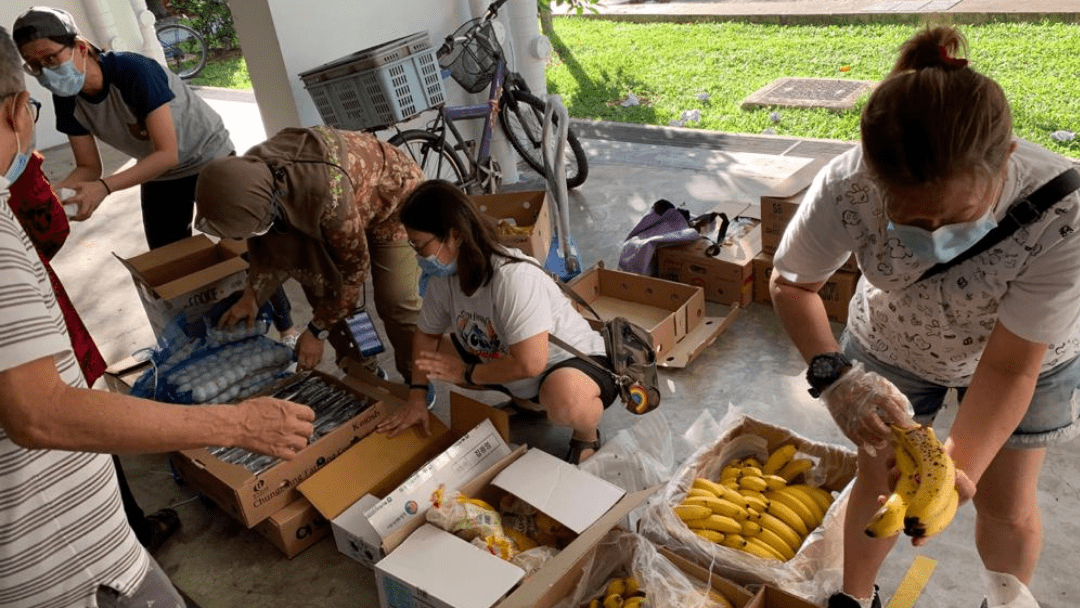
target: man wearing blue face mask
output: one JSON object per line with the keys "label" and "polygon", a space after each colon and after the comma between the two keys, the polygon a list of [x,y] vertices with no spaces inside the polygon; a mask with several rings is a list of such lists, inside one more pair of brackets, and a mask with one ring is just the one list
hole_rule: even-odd
{"label": "man wearing blue face mask", "polygon": [[[126,52],[102,52],[81,35],[70,13],[50,7],[32,7],[15,20],[12,35],[25,62],[25,70],[52,92],[58,130],[68,136],[77,167],[56,186],[75,190],[75,195],[64,202],[77,204],[76,222],[87,220],[110,193],[136,186],[141,188],[143,225],[148,245],[153,249],[190,236],[194,204],[194,190],[198,173],[207,162],[233,153],[233,146],[220,116],[174,74],[146,56]],[[105,176],[95,137],[136,159],[135,164],[113,175]]]}
{"label": "man wearing blue face mask", "polygon": [[[1004,606],[1003,589],[1024,590],[1034,573],[1042,542],[1037,487],[1047,448],[1080,435],[1076,395],[1080,382],[1080,198],[1070,161],[1012,135],[1010,109],[1000,86],[956,56],[967,44],[954,28],[932,26],[905,42],[893,70],[872,93],[861,115],[861,144],[830,162],[811,184],[775,255],[770,297],[789,335],[808,365],[807,382],[846,436],[858,446],[858,471],[845,515],[843,588],[830,598],[828,608],[880,607],[874,579],[897,538],[870,538],[864,531],[882,498],[890,494],[891,426],[930,425],[953,390],[959,405],[944,448],[955,462],[958,503],[972,500],[976,512],[975,545],[988,582],[986,606]],[[842,336],[835,338],[817,290],[853,253],[862,272]]]}

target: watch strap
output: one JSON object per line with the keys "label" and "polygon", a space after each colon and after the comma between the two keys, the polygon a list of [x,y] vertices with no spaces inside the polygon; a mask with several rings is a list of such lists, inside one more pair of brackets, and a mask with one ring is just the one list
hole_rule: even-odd
{"label": "watch strap", "polygon": [[319,340],[326,340],[330,333],[328,328],[321,328],[315,324],[314,320],[308,322],[307,328],[310,333]]}

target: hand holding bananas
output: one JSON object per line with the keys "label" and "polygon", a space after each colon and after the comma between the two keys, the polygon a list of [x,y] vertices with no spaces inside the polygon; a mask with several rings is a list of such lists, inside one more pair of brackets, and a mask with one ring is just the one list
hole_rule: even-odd
{"label": "hand holding bananas", "polygon": [[904,428],[893,426],[891,430],[891,441],[899,474],[894,491],[872,517],[865,530],[867,535],[873,538],[889,538],[902,531],[913,538],[920,539],[940,533],[953,519],[960,500],[957,484],[962,481],[970,487],[971,483],[956,467],[953,460],[930,427],[918,425]]}
{"label": "hand holding bananas", "polygon": [[876,455],[878,449],[887,448],[890,432],[889,423],[903,427],[913,425],[913,410],[907,398],[888,380],[876,373],[866,371],[860,361],[854,361],[850,370],[822,392],[821,398],[835,421],[845,435],[872,456]]}

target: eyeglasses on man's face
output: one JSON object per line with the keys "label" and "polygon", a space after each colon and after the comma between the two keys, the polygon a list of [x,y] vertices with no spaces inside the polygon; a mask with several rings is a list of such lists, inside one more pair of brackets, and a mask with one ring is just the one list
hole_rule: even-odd
{"label": "eyeglasses on man's face", "polygon": [[38,122],[42,105],[42,103],[31,97],[27,99],[30,112],[33,118],[34,123]]}

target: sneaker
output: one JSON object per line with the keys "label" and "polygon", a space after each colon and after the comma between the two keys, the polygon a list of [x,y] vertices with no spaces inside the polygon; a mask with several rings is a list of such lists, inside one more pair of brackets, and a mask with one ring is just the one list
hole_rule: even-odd
{"label": "sneaker", "polygon": [[[827,608],[861,608],[860,602],[848,594],[842,592],[838,592],[830,596],[827,604]],[[875,585],[874,595],[871,604],[871,608],[881,608],[882,605],[880,599],[877,585]]]}
{"label": "sneaker", "polygon": [[[389,377],[387,372],[380,366],[377,365],[375,369],[375,374],[378,378],[382,380],[387,381]],[[430,384],[429,386],[429,392],[430,390]]]}
{"label": "sneaker", "polygon": [[292,334],[287,336],[282,337],[281,342],[283,344],[289,348],[295,351],[298,338],[298,334]]}

